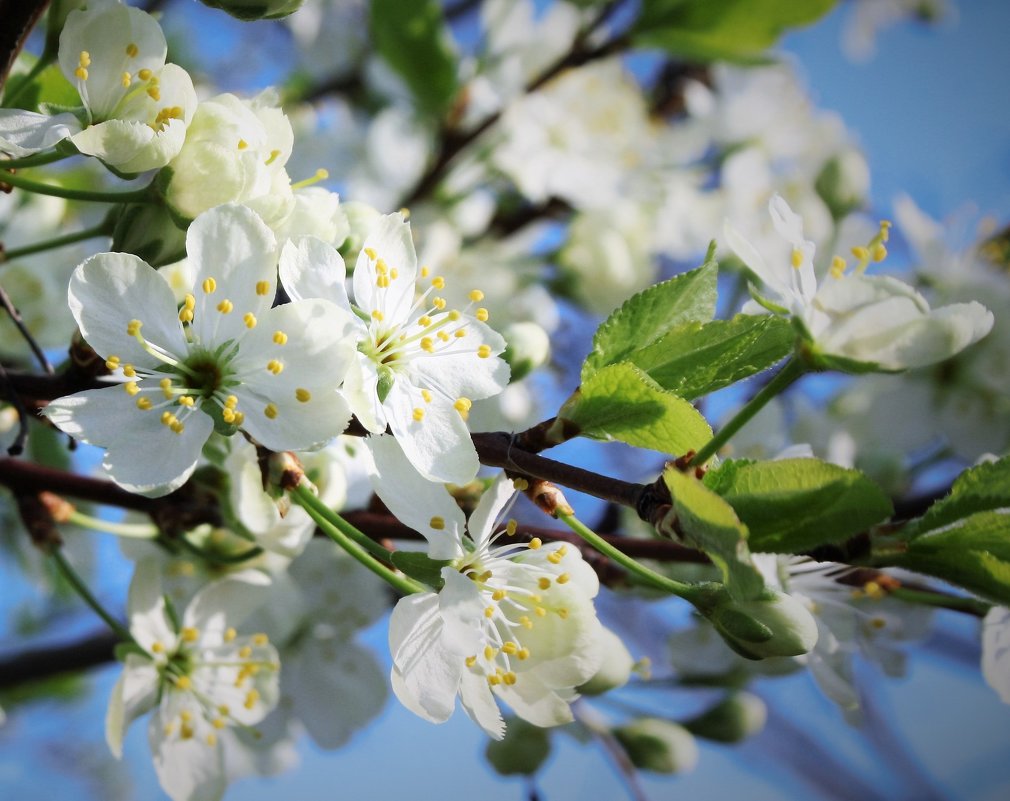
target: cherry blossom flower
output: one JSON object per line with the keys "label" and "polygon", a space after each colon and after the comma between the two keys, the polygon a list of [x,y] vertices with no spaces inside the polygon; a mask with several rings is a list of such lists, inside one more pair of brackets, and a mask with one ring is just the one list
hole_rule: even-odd
{"label": "cherry blossom flower", "polygon": [[179,487],[194,470],[202,447],[214,430],[228,435],[240,429],[270,450],[302,450],[321,445],[344,430],[350,414],[337,390],[352,356],[351,322],[347,313],[325,300],[306,300],[271,308],[276,286],[274,236],[249,208],[225,206],[208,211],[189,227],[186,247],[195,273],[195,285],[179,309],[167,280],[141,260],[129,254],[101,253],[78,266],[69,287],[69,304],[83,335],[121,383],[115,387],[90,390],[52,401],[43,414],[70,435],[107,448],[104,466],[114,480],[128,490],[151,496],[164,495]]}
{"label": "cherry blossom flower", "polygon": [[[354,299],[364,319],[354,318],[358,354],[343,389],[353,412],[369,431],[381,434],[388,426],[416,470],[429,480],[463,484],[475,477],[479,463],[465,422],[473,400],[497,395],[508,384],[509,366],[497,356],[506,348],[502,337],[485,324],[489,314],[482,308],[448,309],[444,298],[432,294],[445,287],[444,277],[430,277],[429,287],[417,295],[418,283],[429,277],[427,268],[418,269],[409,225],[396,213],[381,218],[366,240],[358,257],[353,277]],[[346,309],[351,309],[345,289],[345,266],[337,251],[319,240],[308,237],[286,245],[281,254],[280,277],[291,298],[325,298]],[[469,294],[471,306],[483,300],[483,292],[475,289]]]}
{"label": "cherry blossom flower", "polygon": [[[522,718],[538,726],[556,726],[573,720],[569,704],[578,696],[574,689],[594,676],[602,660],[603,629],[596,616],[593,600],[599,589],[598,579],[576,548],[560,543],[531,542],[495,545],[495,524],[514,496],[513,484],[502,474],[489,487],[468,520],[443,486],[424,481],[413,471],[392,436],[368,439],[375,461],[374,488],[381,499],[400,520],[427,538],[430,558],[449,561],[440,573],[445,585],[437,592],[421,592],[400,599],[390,618],[389,641],[393,659],[391,678],[394,692],[407,709],[432,722],[444,722],[452,714],[458,694],[468,715],[492,737],[502,738],[505,727],[494,697],[503,700]],[[505,529],[513,533],[516,524],[511,520]]]}

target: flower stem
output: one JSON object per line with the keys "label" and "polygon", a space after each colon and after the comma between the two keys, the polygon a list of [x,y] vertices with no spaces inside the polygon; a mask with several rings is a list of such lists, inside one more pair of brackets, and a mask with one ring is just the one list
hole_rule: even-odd
{"label": "flower stem", "polygon": [[616,548],[586,526],[573,515],[559,511],[557,517],[568,526],[571,530],[594,548],[631,573],[652,586],[691,601],[697,594],[693,586],[664,576],[642,565]]}
{"label": "flower stem", "polygon": [[45,165],[63,160],[74,154],[65,154],[55,150],[50,152],[42,152],[16,159],[0,160],[0,168],[7,170],[12,169],[25,169]]}
{"label": "flower stem", "polygon": [[802,362],[794,358],[789,360],[769,382],[727,423],[719,431],[711,440],[699,450],[689,462],[689,466],[703,465],[721,448],[773,398],[782,392],[803,375],[806,370]]}
{"label": "flower stem", "polygon": [[71,200],[95,202],[116,203],[151,203],[156,202],[156,197],[148,186],[138,190],[123,192],[111,192],[75,189],[37,182],[23,177],[17,174],[4,171],[0,171],[0,184],[7,184],[33,193],[58,197]]}
{"label": "flower stem", "polygon": [[104,221],[98,225],[91,228],[46,240],[22,247],[8,250],[0,254],[3,261],[7,261],[41,252],[58,248],[81,241],[87,240],[92,238],[111,235],[110,225]]}
{"label": "flower stem", "polygon": [[93,530],[109,533],[118,536],[137,539],[154,539],[160,534],[156,526],[149,524],[142,524],[119,523],[90,516],[75,510],[67,518],[68,523]]}
{"label": "flower stem", "polygon": [[308,509],[307,504],[311,506],[317,514],[327,520],[340,531],[374,556],[387,562],[391,556],[389,551],[366,535],[353,525],[331,509],[312,492],[308,491],[305,497],[299,502]]}
{"label": "flower stem", "polygon": [[388,583],[401,594],[408,595],[424,591],[423,587],[411,579],[399,574],[382,564],[337,525],[338,520],[347,528],[354,529],[329,509],[325,515],[319,511],[320,506],[327,508],[316,497],[308,486],[304,482],[291,491],[295,499],[306,511],[322,531],[357,561]]}
{"label": "flower stem", "polygon": [[226,554],[209,551],[193,543],[183,535],[175,540],[181,544],[183,548],[213,564],[220,565],[239,564],[264,554],[263,548],[256,546],[239,553]]}
{"label": "flower stem", "polygon": [[106,610],[90,591],[84,582],[65,558],[59,548],[54,548],[49,552],[61,574],[93,611],[125,642],[134,642],[133,638],[129,631]]}
{"label": "flower stem", "polygon": [[888,590],[888,594],[900,600],[910,603],[947,609],[983,617],[991,609],[992,605],[977,599],[902,587],[898,587]]}

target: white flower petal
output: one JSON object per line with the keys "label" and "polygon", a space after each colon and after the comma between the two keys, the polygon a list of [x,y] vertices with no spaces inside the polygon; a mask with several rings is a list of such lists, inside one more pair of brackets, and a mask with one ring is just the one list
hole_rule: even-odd
{"label": "white flower petal", "polygon": [[568,701],[540,682],[535,675],[523,675],[513,686],[501,684],[495,688],[495,694],[508,704],[519,717],[537,726],[550,727],[561,725],[572,721],[573,717]]}
{"label": "white flower petal", "polygon": [[279,271],[280,279],[292,301],[314,298],[320,298],[332,301],[343,309],[350,310],[346,287],[346,266],[342,258],[335,248],[315,237],[307,236],[285,243],[280,256]]}
{"label": "white flower petal", "polygon": [[70,137],[74,144],[82,154],[94,156],[123,173],[138,173],[163,167],[179,153],[185,138],[185,124],[177,120],[169,122],[161,131],[155,131],[147,124],[142,122],[113,119],[92,125]]}
{"label": "white flower petal", "polygon": [[269,395],[254,392],[254,387],[247,385],[235,389],[234,393],[238,399],[238,408],[246,416],[241,427],[263,446],[273,451],[298,450],[309,450],[323,445],[344,431],[351,417],[350,410],[341,394],[331,387],[312,390],[310,399],[304,402],[298,400],[295,387],[289,386]]}
{"label": "white flower petal", "polygon": [[982,672],[986,681],[997,693],[1004,703],[1010,704],[1010,609],[995,605],[986,615],[983,625],[982,640]]}
{"label": "white flower petal", "polygon": [[[467,336],[460,338],[452,338],[447,346],[439,346],[432,355],[421,352],[411,359],[412,382],[419,386],[429,386],[442,392],[451,402],[462,396],[474,400],[486,398],[500,393],[509,382],[510,370],[509,365],[497,356],[507,347],[504,339],[486,325],[474,320],[466,323]],[[478,357],[477,352],[481,344],[490,347],[490,355],[484,358]]]}
{"label": "white flower petal", "polygon": [[[429,403],[422,402],[418,389],[412,395],[401,379],[397,379],[384,404],[389,428],[400,444],[406,456],[418,471],[428,480],[459,484],[464,484],[475,478],[479,465],[479,461],[466,424],[450,402],[437,396]],[[413,416],[415,407],[424,409],[424,418],[418,422]]]}
{"label": "white flower petal", "polygon": [[[223,633],[229,626],[237,627],[266,600],[272,582],[264,573],[253,570],[244,570],[229,575],[204,587],[192,600],[187,607],[183,616],[183,626],[191,626],[204,633]],[[207,644],[216,645],[216,640],[212,640]]]}
{"label": "white flower petal", "polygon": [[[376,310],[383,312],[385,325],[400,324],[406,320],[414,301],[416,269],[416,255],[409,226],[398,213],[382,216],[374,226],[365,241],[357,259],[353,280],[355,303],[369,313]],[[389,275],[389,283],[385,288],[377,286],[376,261],[382,259],[389,271],[396,270],[398,276],[394,279]],[[376,260],[369,257],[368,251],[376,253]]]}
{"label": "white flower petal", "polygon": [[137,564],[128,592],[127,609],[131,634],[137,642],[145,650],[151,653],[153,644],[158,642],[167,650],[173,648],[177,638],[169,623],[166,613],[162,584],[160,563],[155,559],[144,559]]}
{"label": "white flower petal", "polygon": [[112,692],[106,718],[106,741],[113,755],[118,759],[122,757],[122,742],[124,734],[132,721],[153,707],[157,699],[159,677],[156,669],[150,660],[137,654],[129,654],[126,659],[123,671]]}
{"label": "white flower petal", "polygon": [[227,787],[227,781],[224,771],[221,745],[209,746],[203,738],[196,736],[186,739],[165,736],[166,724],[175,722],[172,716],[163,713],[159,710],[158,714],[152,715],[148,728],[148,737],[155,769],[161,786],[173,801],[219,801]]}
{"label": "white flower petal", "polygon": [[463,706],[468,715],[491,737],[500,741],[504,736],[506,727],[500,711],[485,677],[469,670],[464,670],[461,677],[460,692],[460,698]]}
{"label": "white flower petal", "polygon": [[468,522],[468,530],[471,538],[478,548],[489,540],[493,532],[494,526],[516,494],[513,482],[502,472],[482,495]]}
{"label": "white flower petal", "polygon": [[81,125],[73,114],[66,112],[53,116],[15,109],[0,109],[0,151],[14,158],[24,157],[52,147],[64,139],[81,131]]}

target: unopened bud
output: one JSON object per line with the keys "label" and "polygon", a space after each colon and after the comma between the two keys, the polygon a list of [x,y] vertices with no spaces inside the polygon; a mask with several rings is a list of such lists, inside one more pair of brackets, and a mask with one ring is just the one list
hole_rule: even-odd
{"label": "unopened bud", "polygon": [[514,775],[533,776],[550,753],[550,738],[545,730],[518,718],[510,718],[507,722],[506,734],[502,740],[491,740],[486,749],[486,758],[496,772],[503,776]]}
{"label": "unopened bud", "polygon": [[767,706],[758,696],[745,692],[739,692],[731,695],[701,715],[685,723],[685,727],[697,736],[716,741],[729,743],[738,742],[761,731],[767,719]]}
{"label": "unopened bud", "polygon": [[303,0],[201,0],[206,6],[223,10],[233,17],[245,21],[280,18],[291,14],[302,5]]}
{"label": "unopened bud", "polygon": [[176,225],[169,210],[161,204],[124,204],[120,209],[115,225],[111,251],[135,254],[153,267],[158,267],[178,261],[186,256],[186,230]]}
{"label": "unopened bud", "polygon": [[870,172],[864,156],[857,150],[849,148],[836,155],[825,164],[815,181],[815,189],[830,211],[835,220],[839,220],[862,205],[866,199],[870,188]]}
{"label": "unopened bud", "polygon": [[541,326],[532,322],[516,322],[507,326],[502,332],[507,344],[506,348],[502,356],[511,368],[511,381],[518,381],[547,362],[550,356],[550,342],[547,334]]}
{"label": "unopened bud", "polygon": [[597,673],[584,684],[577,688],[581,694],[591,696],[603,694],[611,690],[624,686],[635,668],[634,660],[622,641],[610,628],[603,627],[603,631],[601,648],[603,655],[603,659]]}
{"label": "unopened bud", "polygon": [[614,729],[613,734],[623,747],[632,763],[639,769],[666,774],[689,772],[695,767],[699,758],[699,751],[695,739],[686,728],[670,721],[658,718],[641,718],[627,725]]}
{"label": "unopened bud", "polygon": [[731,648],[744,657],[755,660],[773,657],[802,655],[809,652],[816,645],[818,634],[817,625],[812,615],[801,602],[782,592],[767,587],[759,598],[746,601],[736,601],[726,593],[721,594],[716,602],[702,611]]}

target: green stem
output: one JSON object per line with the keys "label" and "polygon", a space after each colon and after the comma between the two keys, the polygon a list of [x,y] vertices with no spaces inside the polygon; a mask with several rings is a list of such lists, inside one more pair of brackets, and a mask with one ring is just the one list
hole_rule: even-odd
{"label": "green stem", "polygon": [[902,587],[888,590],[888,594],[900,600],[915,604],[937,607],[984,617],[993,606],[976,598],[956,596]]}
{"label": "green stem", "polygon": [[221,565],[227,565],[240,564],[263,554],[263,548],[257,546],[236,554],[225,554],[209,551],[189,541],[184,535],[174,540],[181,544],[184,549],[210,562]]}
{"label": "green stem", "polygon": [[87,240],[92,238],[111,235],[110,226],[104,221],[98,225],[91,228],[57,237],[30,245],[0,252],[0,260],[7,261],[41,252],[58,248],[81,241]]}
{"label": "green stem", "polygon": [[316,497],[305,483],[298,485],[291,493],[295,499],[306,511],[322,531],[356,560],[389,584],[404,596],[425,591],[421,585],[406,577],[396,573],[381,563],[362,547],[339,529],[330,519],[319,512],[317,506],[310,501]]}
{"label": "green stem", "polygon": [[54,185],[36,182],[16,174],[0,170],[0,182],[34,193],[64,198],[70,200],[112,203],[155,203],[157,199],[149,187],[127,192],[111,192],[73,189]]}
{"label": "green stem", "polygon": [[691,585],[668,578],[642,565],[616,548],[586,526],[573,515],[559,511],[557,517],[575,533],[595,549],[649,584],[657,588],[691,601],[697,594],[695,588]]}
{"label": "green stem", "polygon": [[8,170],[11,169],[24,169],[41,166],[67,159],[71,154],[66,154],[55,151],[51,152],[43,152],[37,153],[17,159],[0,160],[0,168]]}
{"label": "green stem", "polygon": [[806,372],[805,366],[795,358],[789,360],[769,382],[727,423],[719,431],[713,438],[697,452],[688,464],[689,466],[702,465],[714,455],[748,422],[771,400],[786,389]]}
{"label": "green stem", "polygon": [[316,495],[309,490],[300,502],[302,506],[311,506],[315,513],[328,521],[343,534],[351,539],[374,556],[383,561],[390,561],[390,552],[358,529],[331,509]]}
{"label": "green stem", "polygon": [[159,530],[151,524],[141,524],[119,523],[96,518],[74,510],[67,518],[67,522],[81,527],[112,534],[118,536],[137,539],[155,539],[159,534]]}
{"label": "green stem", "polygon": [[53,548],[50,553],[61,574],[86,603],[90,606],[117,635],[126,642],[134,642],[132,635],[125,626],[111,616],[94,596],[83,581],[62,554],[59,548]]}

